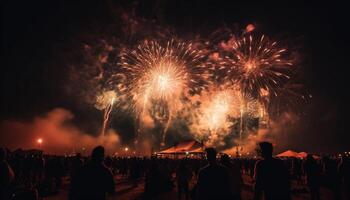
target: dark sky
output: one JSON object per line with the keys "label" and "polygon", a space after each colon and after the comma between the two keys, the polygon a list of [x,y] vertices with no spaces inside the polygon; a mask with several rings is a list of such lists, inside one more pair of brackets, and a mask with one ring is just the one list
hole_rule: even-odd
{"label": "dark sky", "polygon": [[[342,150],[350,147],[349,142],[350,138],[345,128],[347,113],[345,104],[347,91],[346,77],[348,65],[348,42],[349,32],[347,11],[347,6],[331,1],[327,3],[304,3],[297,1],[287,3],[246,3],[232,1],[203,1],[175,0],[162,3],[163,22],[181,31],[207,31],[220,25],[237,23],[243,27],[249,23],[255,23],[265,32],[271,35],[282,34],[290,38],[299,39],[303,55],[303,66],[305,70],[305,84],[313,96],[307,122],[316,129],[310,129],[309,135],[304,138],[306,142],[315,141],[310,143],[316,149],[322,149],[331,151]],[[75,104],[64,94],[63,87],[67,68],[60,65],[63,63],[57,55],[57,51],[70,47],[72,40],[84,30],[92,25],[107,26],[111,23],[117,23],[111,16],[107,1],[99,0],[92,1],[88,0],[16,1],[6,0],[1,2],[1,48],[2,52],[1,77],[1,120],[8,119],[25,119],[44,112],[56,107],[63,107],[75,111],[77,116],[82,115],[74,106]],[[137,8],[137,15],[146,18],[153,18],[157,15],[153,12],[157,1],[139,1]],[[124,1],[120,4],[128,6],[129,1]],[[110,1],[118,4],[120,1]]]}

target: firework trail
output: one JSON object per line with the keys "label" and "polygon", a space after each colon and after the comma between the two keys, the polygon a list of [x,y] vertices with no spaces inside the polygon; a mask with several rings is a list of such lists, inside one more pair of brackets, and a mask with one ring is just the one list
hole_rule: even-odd
{"label": "firework trail", "polygon": [[193,47],[191,43],[177,42],[173,40],[163,43],[155,41],[148,41],[146,40],[134,49],[124,51],[121,55],[119,64],[122,69],[122,74],[126,76],[124,84],[126,93],[132,101],[131,109],[136,113],[137,118],[146,114],[150,114],[163,125],[162,142],[164,143],[165,136],[172,119],[177,111],[182,108],[181,98],[186,95],[197,94],[205,88],[206,80],[208,73],[205,67],[202,63],[204,55]]}
{"label": "firework trail", "polygon": [[103,125],[102,126],[101,135],[103,135],[104,137],[105,133],[105,130],[109,120],[111,111],[113,110],[114,98],[111,101],[111,102],[104,111]]}
{"label": "firework trail", "polygon": [[103,119],[101,131],[101,135],[104,136],[105,136],[106,129],[110,118],[111,113],[113,109],[114,105],[116,101],[116,93],[113,91],[106,91],[107,92],[103,92],[101,95],[97,96],[96,100],[95,107],[100,110],[103,110]]}

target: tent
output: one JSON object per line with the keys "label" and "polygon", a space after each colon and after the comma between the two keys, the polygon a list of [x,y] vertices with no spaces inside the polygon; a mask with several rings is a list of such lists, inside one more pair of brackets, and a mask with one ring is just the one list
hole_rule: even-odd
{"label": "tent", "polygon": [[204,151],[203,144],[200,143],[194,140],[189,140],[177,144],[169,148],[159,152],[156,154],[186,154],[203,153]]}
{"label": "tent", "polygon": [[296,152],[291,150],[287,150],[287,151],[281,153],[275,156],[278,157],[290,157],[297,158],[301,158],[299,154],[299,153]]}
{"label": "tent", "polygon": [[306,158],[308,154],[305,152],[299,152],[298,155],[300,158],[306,159]]}
{"label": "tent", "polygon": [[[290,150],[288,150],[286,151],[281,153],[275,156],[278,157],[284,157],[295,158],[306,159],[307,155],[309,154],[305,152],[300,152],[298,153],[294,151]],[[314,159],[318,159],[321,157],[314,155],[313,156]]]}
{"label": "tent", "polygon": [[[300,158],[305,159],[306,159],[306,158],[308,154],[309,153],[303,152],[299,152],[301,153],[298,153]],[[312,154],[313,158],[315,159],[319,159],[322,157]]]}

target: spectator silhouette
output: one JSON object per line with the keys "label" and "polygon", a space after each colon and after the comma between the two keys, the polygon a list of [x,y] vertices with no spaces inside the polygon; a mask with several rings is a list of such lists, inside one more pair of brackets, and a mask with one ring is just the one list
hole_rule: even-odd
{"label": "spectator silhouette", "polygon": [[14,173],[12,169],[6,160],[6,151],[4,148],[0,148],[0,199],[9,199],[8,188],[10,184],[14,178]]}
{"label": "spectator silhouette", "polygon": [[132,182],[134,187],[137,187],[139,179],[141,175],[140,168],[139,164],[136,158],[132,158],[131,160],[130,167],[130,178]]}
{"label": "spectator silhouette", "polygon": [[264,158],[256,162],[255,167],[255,172],[254,176],[255,180],[254,193],[254,199],[257,200],[261,199],[262,193],[263,191],[264,193],[265,200],[286,200],[290,199],[290,185],[288,171],[284,164],[281,160],[273,158],[272,155],[273,148],[271,143],[267,142],[261,142],[259,144],[261,156]]}
{"label": "spectator silhouette", "polygon": [[231,195],[230,188],[230,175],[229,170],[225,167],[217,163],[216,159],[217,151],[213,148],[207,148],[206,153],[209,164],[200,170],[198,177],[196,198],[199,200],[214,200],[219,199],[223,200],[226,199],[230,199]]}
{"label": "spectator silhouette", "polygon": [[334,200],[338,200],[341,199],[340,188],[340,178],[338,172],[338,164],[336,160],[331,159],[327,157],[324,157],[323,159],[324,163],[323,170],[324,170],[324,174],[326,181],[327,184],[330,190],[332,191]]}
{"label": "spectator silhouette", "polygon": [[71,200],[75,199],[76,195],[76,191],[75,190],[77,189],[78,175],[81,170],[82,170],[83,166],[83,161],[79,152],[73,159],[71,162],[70,171],[70,183],[69,198],[67,198]]}
{"label": "spectator silhouette", "polygon": [[310,191],[311,199],[312,200],[318,200],[320,199],[320,195],[319,191],[320,187],[320,182],[321,170],[319,166],[316,161],[311,154],[308,154],[306,160],[304,164],[304,173],[305,171],[307,185]]}
{"label": "spectator silhouette", "polygon": [[240,200],[241,198],[241,191],[243,183],[243,181],[240,168],[238,164],[236,163],[232,163],[230,160],[228,155],[226,154],[225,154],[221,156],[221,161],[222,165],[228,168],[230,173],[230,182],[232,198],[230,199],[236,200]]}
{"label": "spectator silhouette", "polygon": [[348,157],[342,157],[342,159],[338,167],[338,170],[340,175],[341,181],[343,181],[345,192],[346,198],[350,199],[350,165],[350,161]]}
{"label": "spectator silhouette", "polygon": [[160,192],[159,186],[161,185],[161,174],[160,172],[158,163],[156,159],[152,159],[151,161],[151,165],[149,169],[146,174],[145,181],[145,186],[144,199],[154,199]]}
{"label": "spectator silhouette", "polygon": [[93,149],[91,156],[91,161],[87,165],[83,167],[77,178],[77,195],[76,199],[83,200],[105,200],[107,196],[107,193],[111,194],[115,194],[115,185],[112,173],[104,164],[104,149],[102,146],[98,146]]}
{"label": "spectator silhouette", "polygon": [[185,159],[184,159],[180,162],[179,166],[176,171],[176,175],[178,194],[178,199],[180,199],[182,198],[182,194],[184,194],[186,200],[189,199],[189,181],[191,180],[192,174],[191,170],[187,167],[187,164]]}

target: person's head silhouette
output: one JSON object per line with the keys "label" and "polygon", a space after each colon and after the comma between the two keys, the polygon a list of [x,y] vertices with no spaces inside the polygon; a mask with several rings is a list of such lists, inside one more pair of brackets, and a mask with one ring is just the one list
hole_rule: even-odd
{"label": "person's head silhouette", "polygon": [[306,160],[309,161],[314,161],[313,155],[311,154],[307,154]]}
{"label": "person's head silhouette", "polygon": [[266,158],[270,158],[272,157],[273,147],[271,143],[269,142],[260,142],[259,144],[261,156],[266,159]]}
{"label": "person's head silhouette", "polygon": [[6,150],[5,149],[0,147],[0,160],[5,160],[6,156]]}
{"label": "person's head silhouette", "polygon": [[205,149],[206,153],[207,159],[210,164],[212,164],[216,162],[216,157],[217,153],[215,149],[213,148],[207,148]]}
{"label": "person's head silhouette", "polygon": [[76,156],[76,158],[80,159],[82,157],[81,154],[82,153],[77,153]]}
{"label": "person's head silhouette", "polygon": [[105,150],[103,146],[98,146],[94,148],[91,155],[92,160],[98,162],[102,162],[104,159]]}
{"label": "person's head silhouette", "polygon": [[222,164],[226,166],[231,164],[231,162],[229,156],[227,154],[223,154],[220,159]]}

